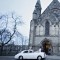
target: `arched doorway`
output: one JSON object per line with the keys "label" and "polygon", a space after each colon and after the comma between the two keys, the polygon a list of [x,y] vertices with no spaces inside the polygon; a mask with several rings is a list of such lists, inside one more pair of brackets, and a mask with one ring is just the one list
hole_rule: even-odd
{"label": "arched doorway", "polygon": [[47,55],[51,55],[52,53],[52,46],[51,42],[47,39],[44,39],[43,43],[42,41],[42,51],[46,53]]}

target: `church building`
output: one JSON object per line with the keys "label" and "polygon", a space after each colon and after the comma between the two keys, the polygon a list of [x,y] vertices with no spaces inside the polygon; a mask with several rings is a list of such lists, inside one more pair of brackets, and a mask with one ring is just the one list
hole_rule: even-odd
{"label": "church building", "polygon": [[43,51],[47,54],[57,54],[55,55],[60,54],[60,2],[57,0],[53,0],[43,13],[41,13],[42,8],[41,5],[40,0],[37,0],[34,11],[33,12],[33,17],[30,23],[30,29],[29,42],[29,46],[33,48],[31,49],[38,50],[40,47],[42,50]]}

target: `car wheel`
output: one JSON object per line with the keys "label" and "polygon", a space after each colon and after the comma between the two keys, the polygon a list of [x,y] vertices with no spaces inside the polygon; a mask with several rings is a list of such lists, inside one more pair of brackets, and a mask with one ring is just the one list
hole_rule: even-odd
{"label": "car wheel", "polygon": [[19,60],[23,60],[23,56],[19,56]]}
{"label": "car wheel", "polygon": [[37,60],[42,60],[42,58],[43,57],[39,56],[38,55]]}

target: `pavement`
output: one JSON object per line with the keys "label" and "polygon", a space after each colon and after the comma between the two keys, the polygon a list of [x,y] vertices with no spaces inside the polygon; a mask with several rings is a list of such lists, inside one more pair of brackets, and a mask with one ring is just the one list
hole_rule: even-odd
{"label": "pavement", "polygon": [[51,55],[47,55],[46,58],[46,60],[60,60],[60,56],[55,55],[49,56]]}

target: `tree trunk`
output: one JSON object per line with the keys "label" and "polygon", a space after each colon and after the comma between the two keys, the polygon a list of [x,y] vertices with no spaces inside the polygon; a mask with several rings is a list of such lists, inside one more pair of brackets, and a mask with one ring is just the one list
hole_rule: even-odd
{"label": "tree trunk", "polygon": [[4,55],[2,54],[3,52],[3,47],[4,45],[2,43],[0,51],[0,56]]}

